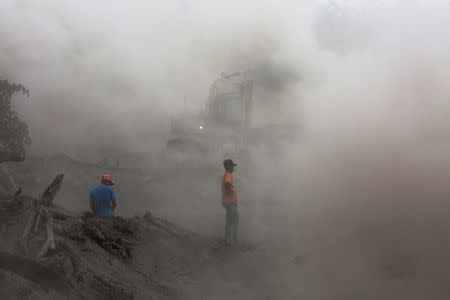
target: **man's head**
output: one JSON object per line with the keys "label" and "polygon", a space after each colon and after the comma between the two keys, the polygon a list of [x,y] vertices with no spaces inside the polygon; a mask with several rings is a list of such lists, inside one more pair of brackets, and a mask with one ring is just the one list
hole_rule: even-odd
{"label": "man's head", "polygon": [[101,183],[105,185],[112,186],[114,185],[114,183],[112,179],[112,176],[108,174],[106,174],[102,176]]}
{"label": "man's head", "polygon": [[230,159],[225,159],[223,163],[224,167],[227,172],[232,173],[234,171],[234,167],[237,165]]}

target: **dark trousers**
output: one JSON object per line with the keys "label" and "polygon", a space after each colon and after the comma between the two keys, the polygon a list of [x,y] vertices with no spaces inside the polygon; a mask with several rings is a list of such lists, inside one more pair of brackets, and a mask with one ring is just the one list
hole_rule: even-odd
{"label": "dark trousers", "polygon": [[237,240],[238,225],[239,223],[237,204],[233,203],[223,203],[223,205],[226,210],[226,219],[225,236],[225,240],[229,242],[232,241],[236,242]]}

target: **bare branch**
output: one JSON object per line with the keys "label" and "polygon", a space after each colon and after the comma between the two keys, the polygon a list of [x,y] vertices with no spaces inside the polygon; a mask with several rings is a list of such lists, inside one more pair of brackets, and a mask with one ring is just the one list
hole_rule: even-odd
{"label": "bare branch", "polygon": [[52,183],[48,186],[42,195],[41,200],[42,204],[48,206],[52,204],[53,200],[57,193],[60,189],[64,178],[64,174],[60,174],[55,177],[55,178]]}

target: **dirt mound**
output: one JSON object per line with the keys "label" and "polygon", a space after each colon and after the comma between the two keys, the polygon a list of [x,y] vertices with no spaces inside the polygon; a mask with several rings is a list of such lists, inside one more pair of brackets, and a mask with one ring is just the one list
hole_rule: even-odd
{"label": "dirt mound", "polygon": [[[177,228],[168,222],[155,217],[148,212],[142,217],[126,218],[94,217],[90,213],[72,214],[52,204],[46,194],[54,194],[58,191],[51,184],[40,199],[19,194],[13,199],[1,203],[2,241],[10,241],[0,246],[0,289],[12,297],[39,299],[57,298],[92,299],[162,299],[170,297],[168,286],[152,278],[151,272],[143,273],[133,256],[137,248],[148,247],[149,241],[160,239],[168,240],[189,238],[189,234]],[[10,280],[21,284],[14,288],[10,288]],[[21,279],[13,281],[12,277]]]}
{"label": "dirt mound", "polygon": [[[265,259],[254,259],[255,249],[243,243],[235,247],[226,247],[221,239],[194,234],[148,212],[143,215],[128,218],[118,217],[95,217],[89,212],[73,213],[54,204],[53,200],[65,176],[59,175],[42,194],[40,198],[23,195],[20,190],[13,198],[0,202],[0,237],[3,242],[0,246],[0,293],[19,299],[197,299],[219,292],[225,299],[232,291],[223,295],[219,283],[247,281],[248,274],[244,273],[229,278],[221,272],[236,273],[233,266],[244,264],[251,270],[256,265],[265,265]],[[252,283],[259,284],[265,279],[251,271]]]}

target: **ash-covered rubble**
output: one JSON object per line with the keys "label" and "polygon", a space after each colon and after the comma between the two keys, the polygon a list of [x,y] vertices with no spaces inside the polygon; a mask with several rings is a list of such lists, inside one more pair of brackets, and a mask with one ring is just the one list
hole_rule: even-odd
{"label": "ash-covered rubble", "polygon": [[0,293],[14,299],[161,299],[172,298],[166,285],[161,283],[150,274],[143,272],[134,258],[134,249],[145,245],[149,239],[144,237],[163,234],[175,238],[186,238],[189,234],[164,221],[147,213],[142,217],[125,218],[117,217],[94,217],[91,213],[73,214],[53,204],[53,200],[61,185],[64,176],[60,174],[56,178],[39,198],[23,195],[20,190],[10,199],[0,203],[1,233],[3,242],[0,248]]}

